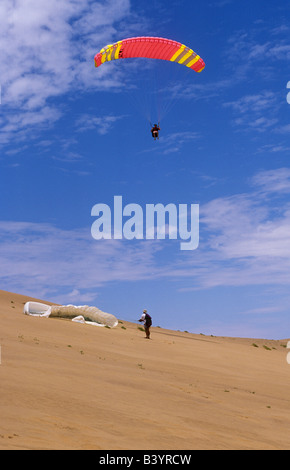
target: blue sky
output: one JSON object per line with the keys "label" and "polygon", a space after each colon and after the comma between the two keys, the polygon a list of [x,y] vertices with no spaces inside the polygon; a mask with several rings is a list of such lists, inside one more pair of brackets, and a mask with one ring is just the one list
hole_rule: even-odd
{"label": "blue sky", "polygon": [[[282,338],[290,337],[289,311],[290,307],[290,173],[289,158],[290,106],[287,102],[287,84],[290,80],[290,7],[284,0],[272,1],[151,1],[29,0],[23,1],[1,0],[0,64],[1,103],[0,110],[0,190],[1,198],[0,229],[0,285],[2,289],[62,303],[95,305],[126,320],[137,319],[144,307],[152,314],[154,325],[212,335]],[[200,204],[200,243],[197,250],[180,252],[178,240],[94,240],[91,235],[92,207],[99,202],[113,206],[113,197],[121,194],[124,204]],[[188,45],[205,59],[206,67],[200,75],[177,65],[154,61],[153,69],[142,61],[115,61],[95,70],[93,57],[104,45],[127,37],[148,35],[167,37]],[[160,140],[154,143],[144,113],[151,84],[158,87],[162,102],[161,111],[168,110],[161,122]],[[153,106],[152,120],[158,119]]]}

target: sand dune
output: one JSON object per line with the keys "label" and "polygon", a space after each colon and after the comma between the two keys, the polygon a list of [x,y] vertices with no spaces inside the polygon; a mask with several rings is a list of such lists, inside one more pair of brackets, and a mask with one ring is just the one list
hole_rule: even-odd
{"label": "sand dune", "polygon": [[290,449],[289,431],[290,427],[290,367],[286,361],[286,339],[281,341],[212,337],[166,330],[161,328],[152,328],[152,341],[143,339],[144,334],[133,323],[121,322],[116,329],[101,328],[77,324],[66,320],[35,318],[22,315],[23,305],[29,298],[0,290],[0,335],[1,355],[0,378],[0,449],[70,449],[135,450],[256,449]]}

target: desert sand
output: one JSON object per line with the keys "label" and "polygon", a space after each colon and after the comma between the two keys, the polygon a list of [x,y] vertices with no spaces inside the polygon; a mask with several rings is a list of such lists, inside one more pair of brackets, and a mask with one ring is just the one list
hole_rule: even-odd
{"label": "desert sand", "polygon": [[136,324],[123,321],[114,330],[57,319],[32,318],[23,314],[23,304],[31,298],[0,290],[0,336],[1,354],[0,377],[0,449],[14,450],[63,449],[139,450],[254,449],[271,450],[290,449],[290,365],[286,362],[287,340],[274,340],[216,337],[162,329],[156,326],[152,328],[151,340],[146,340]]}

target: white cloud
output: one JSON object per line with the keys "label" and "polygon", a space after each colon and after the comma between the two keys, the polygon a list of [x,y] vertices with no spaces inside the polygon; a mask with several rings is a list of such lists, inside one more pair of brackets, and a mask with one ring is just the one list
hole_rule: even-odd
{"label": "white cloud", "polygon": [[89,0],[51,0],[47,2],[43,0],[2,0],[0,6],[0,15],[2,19],[0,35],[0,80],[2,91],[2,110],[3,114],[1,143],[7,143],[11,137],[17,134],[23,139],[27,130],[45,122],[50,123],[60,118],[61,112],[51,105],[51,99],[78,89],[97,88],[101,81],[103,89],[118,85],[118,76],[111,78],[106,68],[96,73],[93,60],[95,53],[117,33],[113,25],[130,13],[130,0],[108,0],[104,2],[93,2]]}

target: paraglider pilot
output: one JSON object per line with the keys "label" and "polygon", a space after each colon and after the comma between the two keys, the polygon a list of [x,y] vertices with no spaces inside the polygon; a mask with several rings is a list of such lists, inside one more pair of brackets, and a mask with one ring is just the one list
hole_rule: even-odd
{"label": "paraglider pilot", "polygon": [[157,137],[158,140],[159,138],[159,130],[160,132],[159,122],[158,125],[156,124],[155,123],[151,130],[152,136],[154,139],[155,141]]}
{"label": "paraglider pilot", "polygon": [[152,320],[151,316],[147,313],[147,310],[143,310],[143,313],[141,317],[138,321],[144,323],[144,327],[146,336],[146,339],[150,339],[150,328],[152,325]]}

